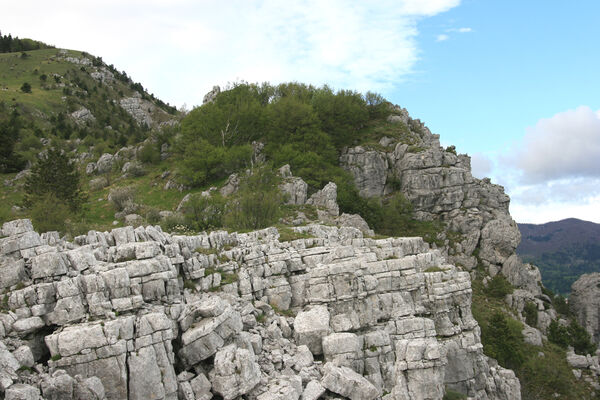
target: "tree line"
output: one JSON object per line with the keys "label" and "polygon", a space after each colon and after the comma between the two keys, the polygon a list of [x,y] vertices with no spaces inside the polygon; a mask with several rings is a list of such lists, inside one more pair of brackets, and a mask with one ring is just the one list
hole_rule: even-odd
{"label": "tree line", "polygon": [[20,52],[27,51],[45,49],[50,48],[54,48],[54,46],[48,45],[42,42],[29,39],[20,39],[15,36],[13,38],[11,34],[3,35],[0,31],[0,53]]}

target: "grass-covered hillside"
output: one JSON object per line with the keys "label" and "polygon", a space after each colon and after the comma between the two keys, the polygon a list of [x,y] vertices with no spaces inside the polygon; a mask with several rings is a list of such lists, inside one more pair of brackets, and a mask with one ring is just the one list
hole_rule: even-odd
{"label": "grass-covered hillside", "polygon": [[[50,48],[38,50],[0,53],[0,127],[3,141],[14,144],[15,159],[20,157],[22,162],[33,162],[45,139],[68,140],[79,139],[84,146],[92,147],[97,155],[105,151],[114,151],[123,146],[142,141],[151,127],[175,118],[176,110],[145,92],[142,85],[134,82],[124,73],[104,64],[101,59],[82,52]],[[150,119],[143,120],[144,114],[134,115],[136,104]],[[15,166],[4,173],[18,170],[20,165],[17,161]],[[13,154],[4,154],[10,158]]]}

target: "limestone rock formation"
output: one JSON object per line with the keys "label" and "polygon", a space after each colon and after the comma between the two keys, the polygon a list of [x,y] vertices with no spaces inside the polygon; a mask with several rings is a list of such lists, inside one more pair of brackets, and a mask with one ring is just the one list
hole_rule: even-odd
{"label": "limestone rock formation", "polygon": [[155,227],[125,227],[106,232],[91,231],[68,242],[52,234],[37,234],[27,219],[4,223],[0,245],[2,275],[6,293],[0,318],[0,391],[7,398],[90,399],[206,399],[216,395],[228,400],[243,396],[249,399],[316,399],[327,391],[353,399],[377,399],[387,392],[386,399],[441,399],[446,386],[477,399],[519,399],[519,383],[512,372],[496,366],[483,353],[478,326],[470,311],[471,288],[469,274],[446,262],[440,250],[433,250],[420,238],[369,239],[356,228],[315,225],[293,228],[309,238],[280,243],[276,228],[241,234],[219,231],[192,236],[170,235]]}
{"label": "limestone rock formation", "polygon": [[[480,262],[493,274],[500,270],[509,257],[513,255],[520,240],[519,229],[508,213],[509,199],[501,186],[492,184],[489,179],[476,179],[471,174],[470,157],[464,154],[457,155],[454,149],[440,147],[439,136],[431,133],[427,127],[418,120],[411,119],[405,109],[396,107],[388,121],[395,124],[405,124],[408,135],[395,143],[389,137],[381,144],[386,150],[358,146],[347,148],[340,157],[340,165],[351,173],[360,194],[365,197],[383,196],[398,190],[413,204],[417,218],[424,220],[439,220],[447,224],[447,230],[457,233],[456,240],[445,247],[449,261],[470,270]],[[479,247],[478,255],[473,253]]]}
{"label": "limestone rock formation", "polygon": [[575,314],[578,321],[586,330],[591,336],[594,343],[600,343],[600,273],[583,274],[572,286],[572,291],[569,297],[569,304],[571,311]]}

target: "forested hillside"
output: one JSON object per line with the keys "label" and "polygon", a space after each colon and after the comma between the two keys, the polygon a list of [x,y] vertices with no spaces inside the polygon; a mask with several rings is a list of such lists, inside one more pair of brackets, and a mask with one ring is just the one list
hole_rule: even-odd
{"label": "forested hillside", "polygon": [[595,272],[600,272],[600,224],[579,220],[574,218],[543,224],[518,224],[522,235],[522,239],[517,251],[524,260],[536,264],[540,269],[545,286],[560,294],[568,295],[571,289],[571,285],[583,274]]}

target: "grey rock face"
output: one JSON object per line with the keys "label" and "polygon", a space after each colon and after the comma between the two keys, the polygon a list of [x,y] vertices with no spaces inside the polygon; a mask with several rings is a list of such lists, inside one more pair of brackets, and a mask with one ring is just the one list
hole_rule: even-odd
{"label": "grey rock face", "polygon": [[280,189],[286,198],[286,204],[299,205],[305,204],[307,200],[307,192],[308,186],[302,178],[296,177],[286,177],[280,187]]}
{"label": "grey rock face", "polygon": [[212,90],[205,94],[204,98],[203,99],[203,104],[205,104],[213,102],[221,91],[220,86],[216,85],[217,86],[213,86]]}
{"label": "grey rock face", "polygon": [[82,108],[70,114],[77,124],[83,125],[88,122],[93,122],[97,119],[94,116],[91,112],[91,111],[84,107],[82,107]]}
{"label": "grey rock face", "polygon": [[306,345],[312,353],[317,355],[323,353],[322,342],[322,338],[328,334],[330,330],[329,324],[330,316],[326,307],[322,306],[316,306],[311,309],[312,310],[300,312],[296,317],[294,321],[295,336],[296,342],[300,345]]}
{"label": "grey rock face", "polygon": [[[0,247],[7,260],[21,261],[35,277],[22,283],[25,287],[7,291],[7,313],[0,313],[0,390],[52,399],[204,399],[217,395],[229,400],[243,395],[253,399],[315,400],[327,390],[349,398],[372,399],[387,391],[394,398],[441,398],[445,385],[479,399],[518,399],[519,383],[510,371],[490,366],[482,350],[478,326],[470,312],[470,275],[447,263],[439,251],[430,249],[421,238],[369,239],[357,228],[311,225],[291,229],[313,237],[282,243],[275,228],[241,234],[220,231],[190,236],[166,234],[157,227],[125,227],[106,232],[91,231],[69,243],[54,235],[37,235],[26,219],[4,224]],[[50,356],[47,367],[35,363]],[[19,370],[22,365],[34,367],[32,372]],[[27,381],[34,390],[19,385]],[[440,272],[424,272],[438,266]],[[182,372],[176,377],[175,366]]]}
{"label": "grey rock face", "polygon": [[380,196],[384,194],[389,167],[387,157],[383,153],[376,151],[369,151],[362,147],[359,146],[351,148],[341,156],[340,161],[343,166],[353,175],[361,196],[368,197]]}
{"label": "grey rock face", "polygon": [[231,174],[225,184],[219,191],[222,195],[226,197],[237,192],[238,189],[240,184],[240,180],[238,175],[236,174]]}
{"label": "grey rock face", "polygon": [[569,297],[569,306],[571,310],[576,316],[578,321],[586,330],[591,336],[596,343],[600,343],[600,273],[583,274],[572,286],[572,291]]}
{"label": "grey rock face", "polygon": [[254,354],[251,350],[236,348],[236,345],[230,345],[218,351],[215,357],[215,365],[210,375],[214,391],[219,394],[226,400],[230,400],[250,392],[260,381],[261,375],[259,365],[256,363]]}
{"label": "grey rock face", "polygon": [[124,98],[120,100],[120,106],[135,119],[138,124],[142,126],[145,125],[151,127],[155,124],[152,118],[152,114],[156,112],[156,108],[153,103],[150,102],[139,97],[131,97],[129,98]]}
{"label": "grey rock face", "polygon": [[331,216],[339,216],[339,207],[337,204],[337,186],[334,182],[329,182],[324,188],[317,192],[312,195],[306,203],[312,205],[325,209]]}
{"label": "grey rock face", "polygon": [[335,393],[339,394],[352,400],[371,400],[381,395],[376,387],[365,378],[347,367],[338,367],[328,362],[324,367],[325,374],[322,379],[321,384],[327,389]]}
{"label": "grey rock face", "polygon": [[[361,196],[366,197],[383,196],[398,190],[413,204],[416,218],[424,220],[438,220],[447,223],[447,230],[460,234],[459,240],[446,244],[444,248],[450,262],[459,264],[468,270],[474,268],[479,261],[494,273],[500,270],[510,256],[514,255],[520,239],[520,234],[517,226],[508,213],[509,199],[501,186],[491,184],[489,179],[475,179],[471,173],[470,158],[466,155],[457,155],[453,149],[445,150],[439,145],[439,136],[431,133],[420,121],[411,119],[406,110],[397,107],[388,119],[391,124],[403,124],[406,128],[402,140],[393,145],[389,138],[383,138],[380,144],[384,149],[371,149],[360,146],[348,148],[340,156],[340,165],[351,173]],[[536,276],[518,278],[528,285]],[[474,252],[478,246],[480,250],[476,258]]]}

